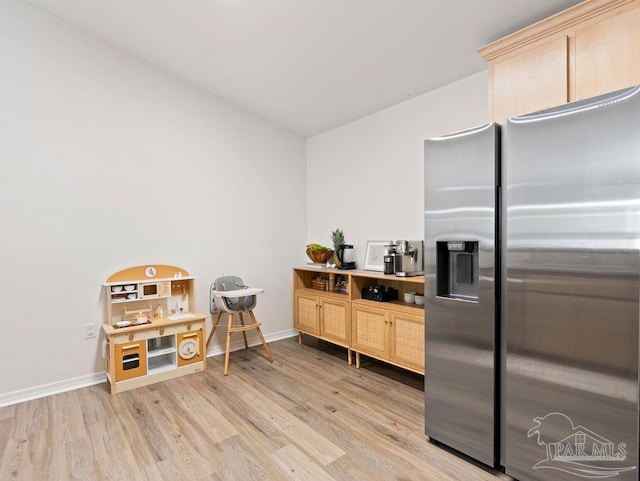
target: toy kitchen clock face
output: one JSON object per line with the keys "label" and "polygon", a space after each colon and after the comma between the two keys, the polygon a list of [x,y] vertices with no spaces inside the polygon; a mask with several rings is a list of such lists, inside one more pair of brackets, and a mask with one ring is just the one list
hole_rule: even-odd
{"label": "toy kitchen clock face", "polygon": [[181,358],[186,360],[194,358],[198,353],[198,342],[194,339],[184,339],[179,345],[178,352]]}
{"label": "toy kitchen clock face", "polygon": [[144,272],[146,277],[148,278],[152,278],[156,276],[157,274],[157,268],[154,266],[149,266],[145,268]]}

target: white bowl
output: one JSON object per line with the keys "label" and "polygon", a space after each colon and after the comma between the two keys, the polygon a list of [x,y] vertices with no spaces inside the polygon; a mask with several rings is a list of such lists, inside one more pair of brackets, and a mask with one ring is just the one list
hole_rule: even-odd
{"label": "white bowl", "polygon": [[137,298],[137,294],[135,293],[130,293],[132,294],[128,294],[127,298],[130,299],[135,299]]}
{"label": "white bowl", "polygon": [[405,303],[410,303],[410,304],[414,303],[415,299],[415,293],[413,292],[408,292],[404,293],[404,299]]}
{"label": "white bowl", "polygon": [[130,325],[130,321],[118,321],[117,323],[116,321],[116,326],[119,327],[126,327]]}
{"label": "white bowl", "polygon": [[124,286],[125,291],[133,291],[135,289],[136,285],[128,285]]}
{"label": "white bowl", "polygon": [[415,304],[418,305],[424,305],[425,303],[425,299],[423,295],[415,295],[414,298]]}
{"label": "white bowl", "polygon": [[139,317],[137,318],[136,319],[136,324],[143,324],[147,322],[148,321],[148,317]]}
{"label": "white bowl", "polygon": [[123,286],[112,286],[111,289],[112,292],[121,292],[123,288]]}

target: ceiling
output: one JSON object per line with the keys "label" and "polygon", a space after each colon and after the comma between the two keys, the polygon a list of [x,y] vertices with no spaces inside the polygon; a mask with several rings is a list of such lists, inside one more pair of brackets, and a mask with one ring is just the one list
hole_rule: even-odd
{"label": "ceiling", "polygon": [[206,90],[239,105],[304,137],[318,134],[440,87],[485,69],[485,63],[476,50],[512,32],[580,2],[575,0],[153,0],[27,0],[28,2]]}

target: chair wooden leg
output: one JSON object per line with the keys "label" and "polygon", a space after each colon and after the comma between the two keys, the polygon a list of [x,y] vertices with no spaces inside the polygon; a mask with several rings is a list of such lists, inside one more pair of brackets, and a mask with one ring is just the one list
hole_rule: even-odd
{"label": "chair wooden leg", "polygon": [[222,315],[222,311],[219,311],[216,317],[211,331],[206,343],[206,347],[208,348],[211,341],[220,321]]}
{"label": "chair wooden leg", "polygon": [[[242,331],[244,341],[245,349],[248,349],[248,344],[246,331]],[[245,324],[244,319],[243,312],[239,312],[239,316],[241,325],[244,326]]]}
{"label": "chair wooden leg", "polygon": [[360,353],[358,352],[356,352],[356,368],[360,369]]}
{"label": "chair wooden leg", "polygon": [[347,348],[348,354],[348,365],[351,366],[352,364],[352,352],[351,350]]}
{"label": "chair wooden leg", "polygon": [[231,332],[233,320],[233,314],[228,312],[228,324],[225,355],[224,370],[224,375],[226,376],[228,375],[229,367],[230,343],[231,345]]}
{"label": "chair wooden leg", "polygon": [[298,344],[301,345],[302,343],[302,332],[298,332]]}
{"label": "chair wooden leg", "polygon": [[269,347],[268,346],[260,328],[261,327],[257,327],[256,329],[259,336],[266,352],[267,359],[271,362],[273,362],[272,354]]}
{"label": "chair wooden leg", "polygon": [[[271,362],[273,362],[273,360],[271,352],[261,330],[259,326],[255,328],[260,338],[266,352],[267,359]],[[249,314],[255,324],[257,321],[253,312],[254,311],[249,311]]]}

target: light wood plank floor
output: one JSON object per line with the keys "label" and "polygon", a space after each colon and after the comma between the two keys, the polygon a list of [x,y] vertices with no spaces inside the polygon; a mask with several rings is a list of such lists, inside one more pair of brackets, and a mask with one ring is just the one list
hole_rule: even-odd
{"label": "light wood plank floor", "polygon": [[511,478],[481,468],[429,442],[423,433],[423,406],[422,377],[365,359],[361,369],[346,365],[346,353],[330,345],[305,337],[305,345],[299,346],[294,338],[271,343],[274,363],[265,360],[261,346],[232,353],[229,377],[222,376],[222,357],[210,358],[207,371],[110,396],[106,383],[11,406],[0,409],[0,480],[135,480],[195,480],[406,481],[493,481]]}

